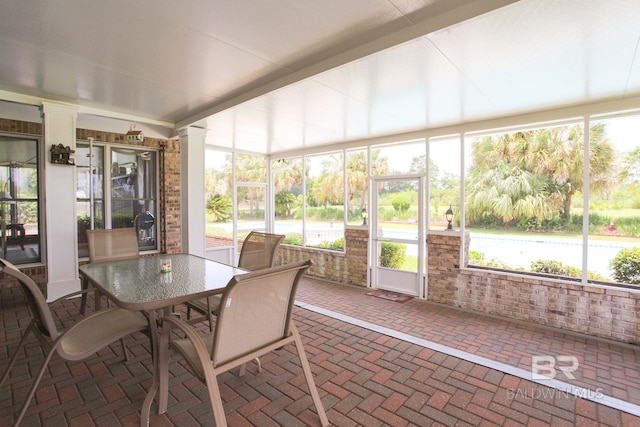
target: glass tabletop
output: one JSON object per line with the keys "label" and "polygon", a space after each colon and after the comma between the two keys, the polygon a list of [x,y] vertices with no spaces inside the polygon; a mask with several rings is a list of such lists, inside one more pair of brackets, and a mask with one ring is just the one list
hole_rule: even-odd
{"label": "glass tabletop", "polygon": [[[139,310],[155,309],[185,302],[192,299],[222,292],[224,288],[234,275],[246,273],[245,270],[189,254],[172,254],[117,261],[85,264],[79,269],[82,276],[88,280],[117,304],[122,307]],[[171,259],[171,272],[164,272],[163,263]]]}

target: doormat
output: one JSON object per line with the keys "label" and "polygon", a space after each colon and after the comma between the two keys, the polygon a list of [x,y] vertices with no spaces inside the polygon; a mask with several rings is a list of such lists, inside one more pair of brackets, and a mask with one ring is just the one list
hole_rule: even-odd
{"label": "doormat", "polygon": [[367,292],[366,295],[384,299],[396,302],[403,303],[414,298],[411,296],[396,293],[388,292]]}

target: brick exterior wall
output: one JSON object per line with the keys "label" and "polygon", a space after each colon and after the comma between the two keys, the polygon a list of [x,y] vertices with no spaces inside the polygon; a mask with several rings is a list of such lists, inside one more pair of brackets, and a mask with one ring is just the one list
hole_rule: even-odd
{"label": "brick exterior wall", "polygon": [[95,142],[102,142],[140,146],[159,149],[159,159],[160,163],[159,172],[159,208],[160,214],[157,219],[158,233],[161,253],[181,253],[181,247],[180,171],[180,146],[178,140],[169,140],[145,137],[143,143],[128,143],[125,134],[77,129],[75,138],[86,141],[91,136]]}
{"label": "brick exterior wall", "polygon": [[[461,243],[460,233],[439,232],[435,234],[429,234],[427,238],[429,275],[428,300],[465,309],[539,324],[618,341],[640,344],[640,289],[636,290],[597,285],[585,285],[556,280],[550,278],[503,272],[459,268],[459,254]],[[465,247],[468,248],[469,234],[467,234]]]}
{"label": "brick exterior wall", "polygon": [[345,249],[347,261],[348,276],[349,280],[347,283],[364,287],[368,286],[368,253],[369,231],[368,227],[347,227],[345,230]]}
{"label": "brick exterior wall", "polygon": [[[160,213],[158,223],[158,232],[160,240],[160,250],[164,253],[181,253],[181,240],[180,183],[180,150],[179,141],[153,138],[145,138],[144,143],[132,144],[127,141],[125,134],[105,132],[81,129],[76,129],[76,138],[85,140],[92,136],[96,142],[102,142],[142,146],[160,149],[160,155],[159,190],[160,194],[159,207]],[[0,118],[0,132],[7,132],[42,138],[42,124],[38,123],[19,121]],[[20,269],[39,284],[46,294],[47,271],[45,265],[30,267]],[[0,279],[0,287],[13,282],[5,279]],[[47,154],[49,150],[44,150]]]}
{"label": "brick exterior wall", "polygon": [[367,261],[368,251],[369,231],[367,227],[345,227],[345,253],[341,252],[290,245],[282,245],[278,255],[279,257],[277,263],[281,264],[310,259],[314,261],[314,265],[307,271],[307,275],[335,282],[365,287],[368,283],[368,265]]}

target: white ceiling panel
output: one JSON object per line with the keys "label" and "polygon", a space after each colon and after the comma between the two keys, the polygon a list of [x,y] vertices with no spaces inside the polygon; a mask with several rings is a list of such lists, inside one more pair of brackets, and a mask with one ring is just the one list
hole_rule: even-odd
{"label": "white ceiling panel", "polygon": [[[270,149],[287,150],[379,136],[527,112],[638,94],[637,58],[640,26],[634,24],[640,16],[640,2],[594,2],[537,0],[519,2],[490,13],[352,62],[250,101],[246,105],[273,113],[266,120],[287,117],[305,123],[305,134],[291,141],[292,127],[273,127],[272,138],[281,141],[290,141],[289,146],[271,145]],[[291,132],[286,139],[282,133]]]}
{"label": "white ceiling panel", "polygon": [[350,141],[612,99],[632,98],[640,95],[640,2],[636,0],[585,1],[581,0],[242,0],[195,0],[187,3],[155,0],[63,1],[28,0],[3,3],[0,21],[0,93],[10,102],[20,94],[48,100],[70,102],[94,114],[129,116],[151,123],[206,126],[207,142],[220,147],[264,153],[278,153]]}

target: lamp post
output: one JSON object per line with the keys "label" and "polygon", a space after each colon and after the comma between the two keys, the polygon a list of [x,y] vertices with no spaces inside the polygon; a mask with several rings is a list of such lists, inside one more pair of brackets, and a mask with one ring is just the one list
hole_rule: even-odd
{"label": "lamp post", "polygon": [[450,206],[445,213],[445,216],[448,223],[447,228],[447,230],[453,230],[452,222],[454,217],[454,213],[450,204]]}
{"label": "lamp post", "polygon": [[363,223],[362,224],[363,226],[367,226],[368,224],[367,220],[368,216],[367,209],[366,211],[366,206],[362,208],[362,210],[361,215],[363,219]]}

